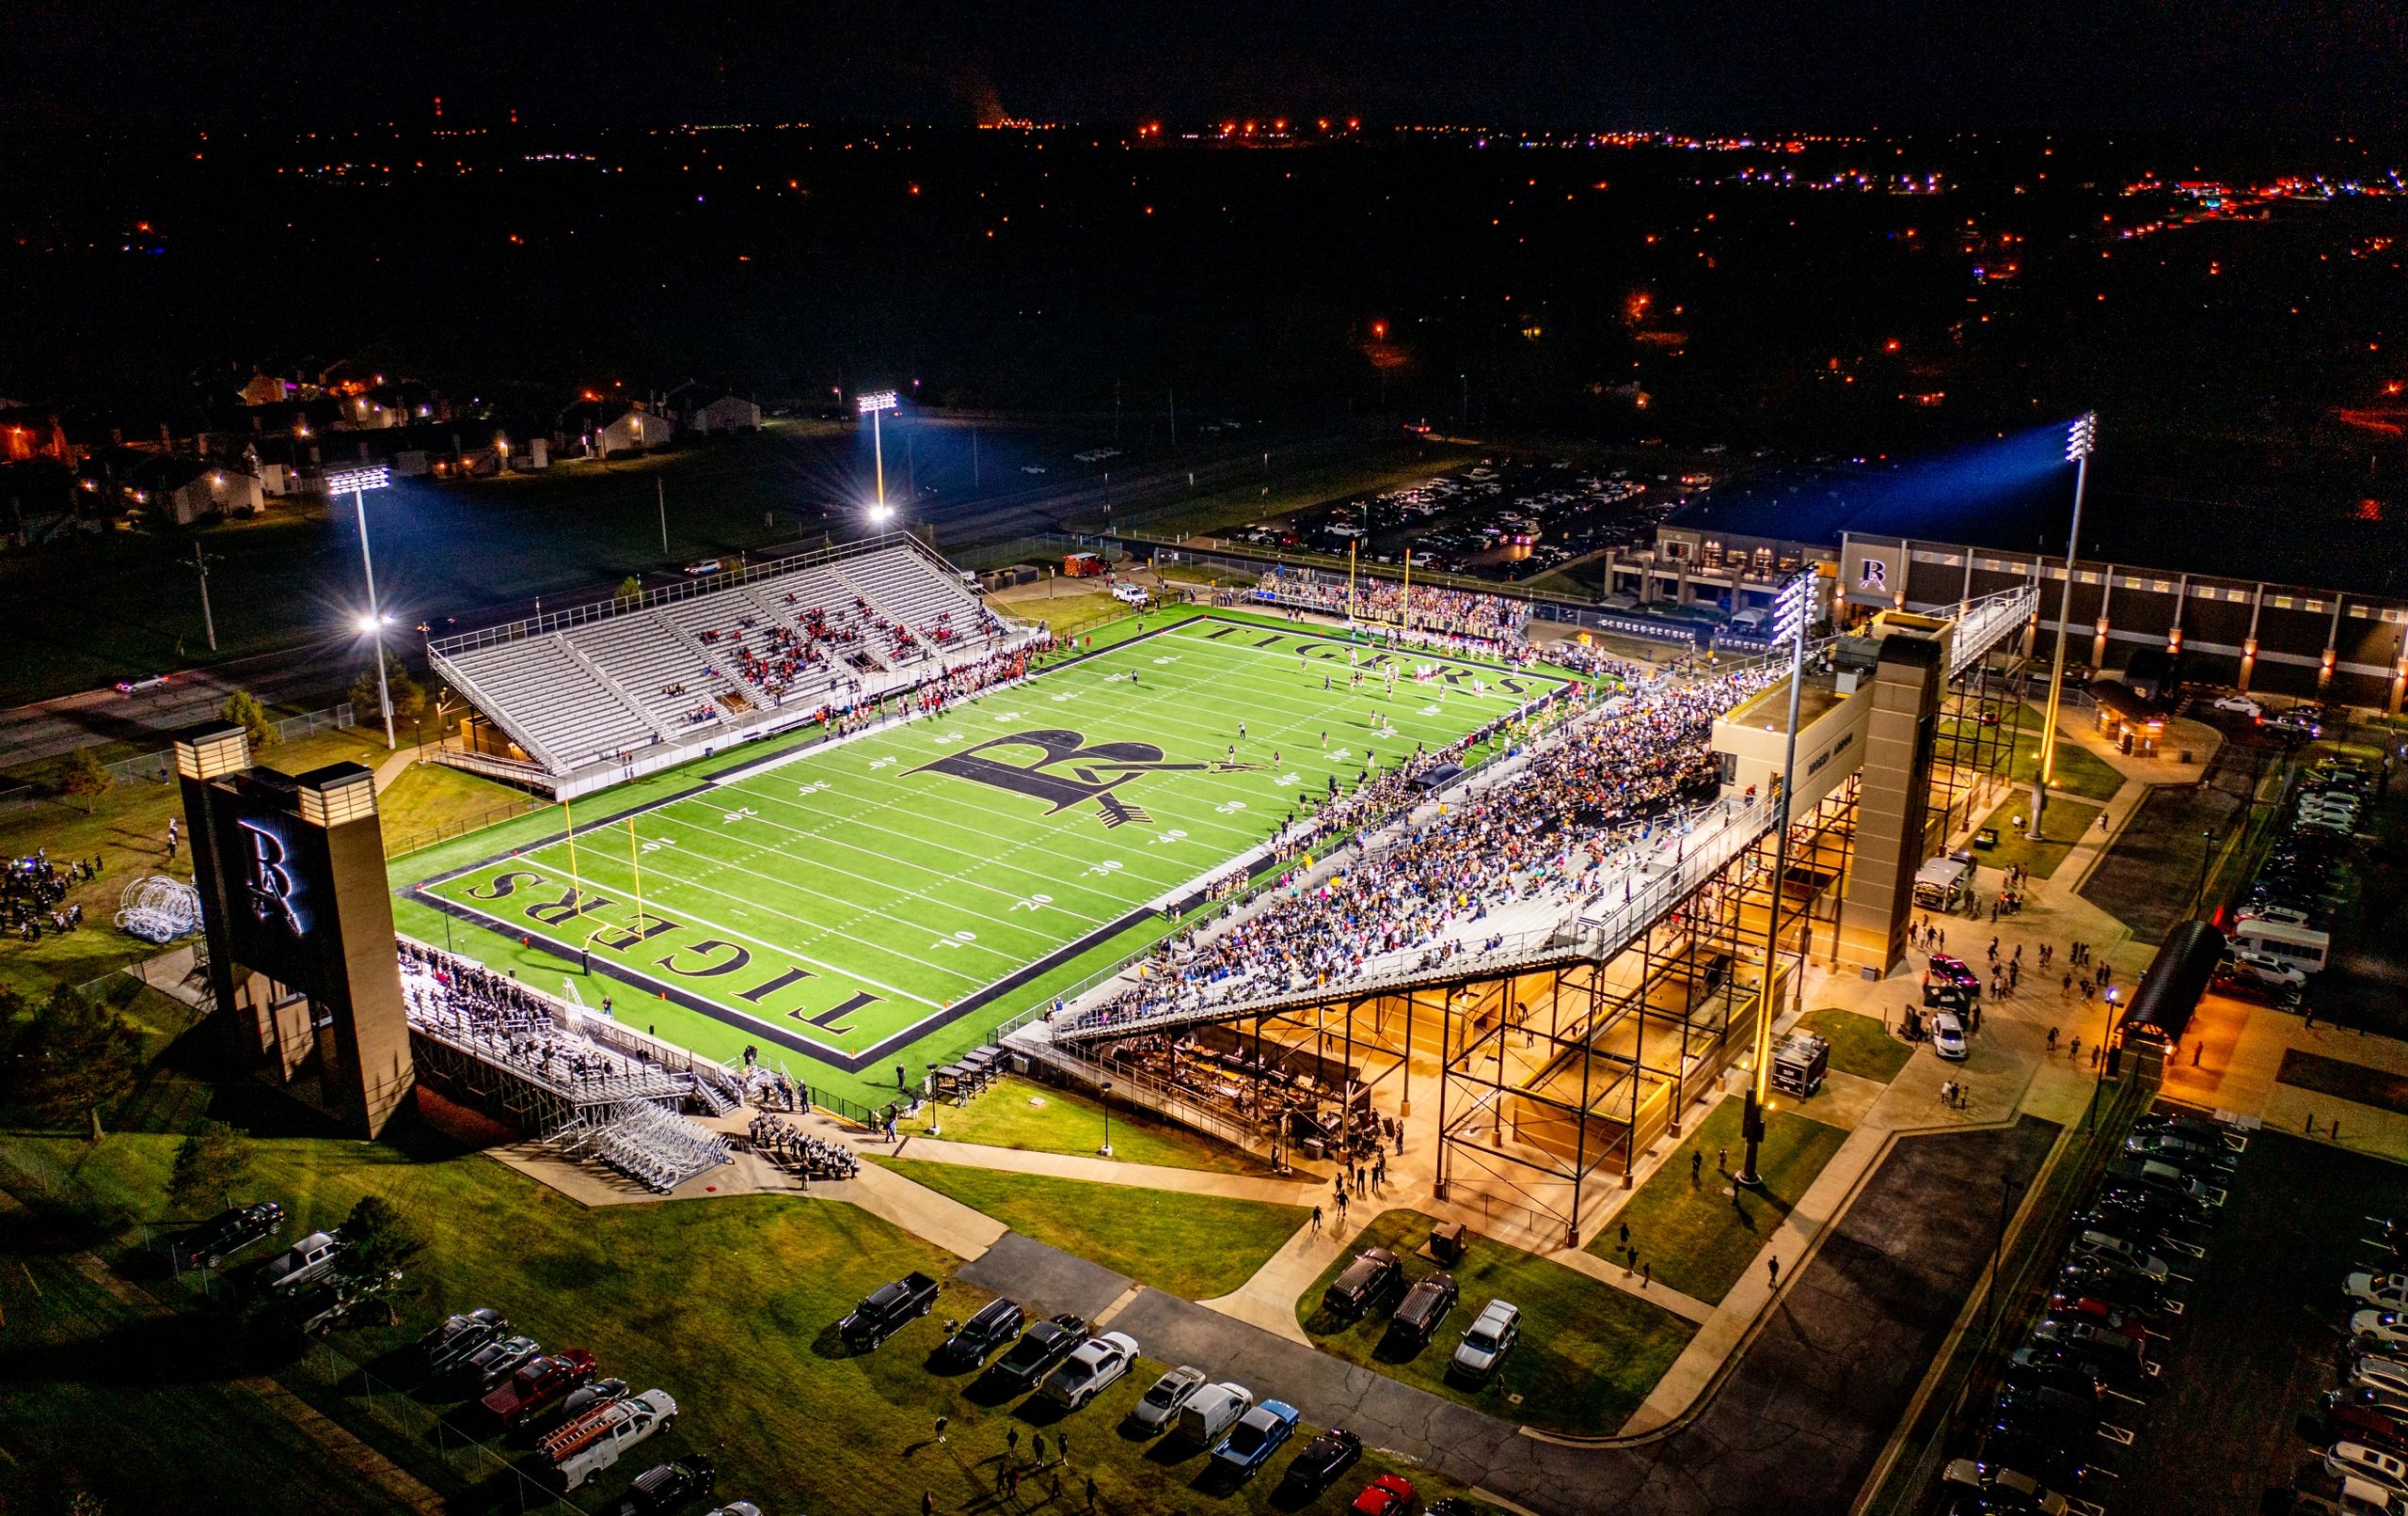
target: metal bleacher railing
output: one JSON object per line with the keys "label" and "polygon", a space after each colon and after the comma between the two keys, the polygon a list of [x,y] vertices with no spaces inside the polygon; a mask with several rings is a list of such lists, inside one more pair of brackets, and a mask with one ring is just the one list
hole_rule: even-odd
{"label": "metal bleacher railing", "polygon": [[606,1119],[580,1118],[550,1135],[547,1141],[565,1155],[591,1157],[657,1192],[667,1192],[734,1160],[726,1139],[652,1103],[634,1099],[614,1107]]}

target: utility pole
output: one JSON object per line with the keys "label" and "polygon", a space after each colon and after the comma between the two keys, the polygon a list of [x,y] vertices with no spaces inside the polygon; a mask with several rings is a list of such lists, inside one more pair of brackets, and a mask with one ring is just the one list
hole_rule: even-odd
{"label": "utility pole", "polygon": [[665,482],[657,478],[656,484],[662,554],[664,558],[669,557],[669,541],[666,524],[665,502]]}
{"label": "utility pole", "polygon": [[199,591],[209,648],[213,653],[218,650],[207,588],[210,560],[196,541],[194,566],[198,576]]}

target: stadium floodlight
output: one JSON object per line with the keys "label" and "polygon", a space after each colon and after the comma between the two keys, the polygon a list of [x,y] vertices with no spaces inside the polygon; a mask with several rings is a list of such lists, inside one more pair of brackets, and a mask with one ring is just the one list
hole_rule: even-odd
{"label": "stadium floodlight", "polygon": [[2097,445],[2098,418],[2096,411],[2086,412],[2068,424],[2066,459],[2077,467],[2073,503],[2050,679],[2035,781],[2029,836],[2036,840],[2042,836],[2043,813],[2053,779],[2057,727],[2061,713],[2067,629],[2088,466]]}
{"label": "stadium floodlight", "polygon": [[892,389],[860,394],[857,398],[857,414],[867,414],[873,421],[874,454],[876,472],[876,496],[869,518],[880,526],[892,518],[893,513],[886,500],[883,484],[882,438],[880,432],[881,413],[898,408],[898,395]]}
{"label": "stadium floodlight", "polygon": [[361,545],[369,609],[359,623],[361,631],[374,640],[379,700],[389,751],[397,747],[385,663],[383,630],[391,618],[381,615],[377,606],[364,499],[367,491],[386,489],[390,483],[388,466],[373,465],[330,472],[325,477],[328,494],[353,493]]}
{"label": "stadium floodlight", "polygon": [[1814,612],[1818,576],[1812,569],[1792,576],[1777,592],[1772,613],[1773,641],[1789,641],[1791,656],[1784,761],[1778,793],[1771,801],[1777,808],[1775,859],[1769,888],[1766,948],[1753,1041],[1753,1065],[1742,1113],[1743,1163],[1734,1184],[1750,1188],[1763,1187],[1758,1168],[1759,1148],[1766,1129],[1765,1110],[1767,1098],[1782,906],[1789,863],[1792,810],[1806,635]]}

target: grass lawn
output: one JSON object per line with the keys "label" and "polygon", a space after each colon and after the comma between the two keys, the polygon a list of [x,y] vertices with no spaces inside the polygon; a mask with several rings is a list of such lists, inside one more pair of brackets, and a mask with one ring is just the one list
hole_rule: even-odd
{"label": "grass lawn", "polygon": [[1983,824],[1997,830],[1998,844],[1974,855],[1981,864],[1997,869],[2020,864],[2036,876],[2050,877],[2091,828],[2103,807],[2058,797],[2050,804],[2042,817],[2042,838],[2036,842],[2024,835],[2031,811],[2028,795],[2001,804]]}
{"label": "grass lawn", "polygon": [[[1118,528],[1164,537],[1194,535],[1291,514],[1339,498],[1370,495],[1408,485],[1462,465],[1469,451],[1438,443],[1400,443],[1370,459],[1285,471],[1273,480],[1249,479],[1219,489],[1200,491],[1178,501],[1116,513]],[[1071,521],[1067,529],[1088,531],[1102,529],[1102,513]]]}
{"label": "grass lawn", "polygon": [[[2112,798],[2124,781],[2119,771],[2067,734],[2060,726],[2055,780],[2060,793],[2100,802]],[[2022,729],[2015,739],[2010,772],[2014,782],[2027,786],[2037,774],[2041,712],[2026,703]]]}
{"label": "grass lawn", "polygon": [[[1653,1260],[1655,1279],[1708,1303],[1719,1303],[1846,1138],[1846,1132],[1780,1110],[1770,1111],[1759,1161],[1768,1192],[1740,1192],[1735,1200],[1722,1193],[1730,1182],[1717,1174],[1716,1150],[1727,1149],[1730,1167],[1737,1169],[1744,1150],[1739,1127],[1743,1101],[1735,1098],[1721,1100],[1658,1171],[1586,1250],[1609,1259],[1620,1246],[1620,1225],[1626,1224],[1643,1262]],[[1701,1182],[1691,1186],[1690,1154],[1703,1153]]]}
{"label": "grass lawn", "polygon": [[[119,782],[92,800],[88,814],[83,801],[60,798],[0,814],[0,856],[19,858],[45,847],[54,860],[102,858],[102,875],[70,889],[66,900],[84,907],[85,926],[29,944],[13,936],[0,937],[0,984],[44,992],[54,981],[82,983],[160,951],[117,930],[111,923],[124,889],[136,878],[164,872],[189,881],[191,858],[182,847],[171,861],[165,853],[168,819],[182,816],[181,792],[175,785],[145,782]],[[373,764],[385,751],[365,727],[345,732],[325,731],[265,750],[260,761],[291,773],[345,760]],[[34,771],[38,790],[55,780],[57,764],[46,764]]]}
{"label": "grass lawn", "polygon": [[[1436,1265],[1418,1255],[1435,1223],[1418,1212],[1398,1209],[1381,1213],[1297,1303],[1298,1319],[1321,1350],[1484,1411],[1569,1433],[1611,1434],[1633,1413],[1694,1334],[1695,1326],[1678,1316],[1564,1266],[1482,1237],[1472,1238],[1464,1262],[1454,1269],[1460,1302],[1426,1347],[1389,1338],[1386,1319],[1402,1294],[1356,1319],[1332,1316],[1321,1307],[1323,1292],[1359,1250],[1386,1246],[1405,1261],[1408,1281],[1435,1271]],[[1490,1298],[1508,1300],[1522,1309],[1520,1341],[1490,1383],[1476,1387],[1450,1378],[1447,1369],[1459,1336]]]}
{"label": "grass lawn", "polygon": [[1189,1300],[1209,1300],[1237,1289],[1309,1219],[1310,1208],[982,1169],[907,1159],[877,1161],[902,1176],[979,1211],[1029,1238],[1085,1257],[1146,1284]]}
{"label": "grass lawn", "polygon": [[436,764],[424,764],[408,766],[378,797],[388,857],[423,846],[447,836],[531,812],[547,804],[523,791],[463,770]]}
{"label": "grass lawn", "polygon": [[997,608],[1004,613],[1023,620],[1044,623],[1058,639],[1083,635],[1115,619],[1132,614],[1132,608],[1104,592],[1086,590],[1077,580],[1065,584],[1055,580],[1054,594],[1038,593],[1022,598],[996,601]]}
{"label": "grass lawn", "polygon": [[[1093,1156],[1103,1141],[1103,1108],[1085,1096],[1007,1076],[960,1108],[931,1103],[927,1119],[907,1123],[908,1129],[925,1131],[929,1120],[941,1125],[943,1140],[1030,1151]],[[1116,1159],[1126,1162],[1237,1174],[1270,1175],[1270,1166],[1249,1153],[1149,1119],[1122,1106],[1112,1111],[1111,1135]]]}
{"label": "grass lawn", "polygon": [[1830,1041],[1830,1067],[1854,1075],[1887,1082],[1910,1060],[1912,1049],[1891,1035],[1877,1019],[1835,1008],[1813,1010],[1800,1019],[1802,1025]]}
{"label": "grass lawn", "polygon": [[[777,1510],[910,1511],[927,1490],[946,1511],[992,1504],[1006,1425],[1052,1426],[1049,1410],[991,1400],[961,1375],[939,1376],[925,1366],[944,1318],[970,1315],[987,1297],[948,1282],[933,1312],[871,1354],[853,1356],[835,1340],[832,1324],[869,1288],[913,1268],[948,1279],[954,1260],[848,1205],[765,1196],[587,1209],[412,1122],[383,1144],[306,1137],[263,1139],[253,1193],[286,1205],[289,1233],[338,1221],[360,1194],[379,1192],[403,1206],[430,1234],[400,1328],[338,1332],[332,1344],[394,1387],[417,1382],[405,1355],[394,1352],[444,1311],[491,1303],[546,1345],[588,1347],[610,1372],[666,1388],[682,1402],[679,1424],[578,1496],[590,1508],[615,1495],[630,1472],[669,1457],[706,1450],[719,1463],[721,1499],[751,1497]],[[120,1509],[156,1509],[159,1491],[227,1490],[225,1506],[180,1496],[174,1508],[264,1511],[389,1508],[275,1423],[249,1413],[226,1382],[244,1334],[235,1318],[203,1310],[161,1327],[112,1314],[98,1288],[83,1288],[55,1242],[14,1225],[0,1234],[0,1299],[10,1331],[0,1355],[0,1443],[17,1461],[0,1468],[0,1494],[44,1492],[89,1481]],[[139,1219],[160,1218],[174,1133],[116,1134],[95,1148],[76,1137],[0,1135],[0,1182],[31,1196],[43,1185]],[[283,1382],[469,1511],[517,1509],[503,1479],[465,1477],[429,1445],[424,1412],[360,1397],[358,1382],[268,1365]],[[1134,1511],[1187,1508],[1202,1454],[1164,1461],[1110,1430],[1159,1369],[1145,1366],[1079,1414],[1078,1480],[1094,1475],[1101,1510]],[[1275,1479],[1259,1478],[1226,1508],[1267,1514]],[[1348,1488],[1398,1465],[1369,1456]],[[417,1403],[448,1415],[455,1400],[428,1392]],[[952,1418],[947,1446],[928,1437],[939,1414]],[[119,1266],[137,1279],[152,1271],[130,1255]]]}

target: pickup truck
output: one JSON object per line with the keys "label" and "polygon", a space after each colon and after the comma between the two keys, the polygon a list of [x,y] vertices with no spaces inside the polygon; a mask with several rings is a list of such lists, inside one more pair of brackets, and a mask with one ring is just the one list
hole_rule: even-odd
{"label": "pickup truck", "polygon": [[904,1324],[929,1312],[938,1295],[938,1282],[916,1271],[870,1293],[838,1325],[839,1334],[848,1346],[861,1351],[875,1348]]}
{"label": "pickup truck", "polygon": [[531,1360],[518,1367],[508,1380],[483,1397],[481,1404],[502,1427],[514,1428],[523,1424],[593,1378],[596,1365],[591,1352],[573,1349]]}

